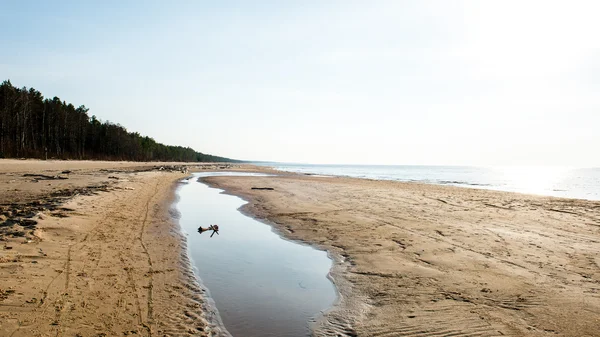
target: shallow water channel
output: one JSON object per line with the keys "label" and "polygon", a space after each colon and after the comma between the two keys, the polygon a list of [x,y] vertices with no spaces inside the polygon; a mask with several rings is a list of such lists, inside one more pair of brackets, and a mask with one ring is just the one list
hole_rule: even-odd
{"label": "shallow water channel", "polygon": [[[215,175],[225,175],[221,173],[197,173],[178,189],[179,200],[176,206],[181,215],[180,225],[187,237],[189,254],[201,283],[208,289],[215,303],[225,327],[233,336],[310,336],[309,324],[325,310],[331,306],[336,298],[336,291],[331,281],[327,278],[332,262],[324,251],[317,250],[305,245],[285,240],[274,232],[270,226],[242,214],[238,209],[247,202],[232,195],[221,194],[222,190],[211,188],[199,182],[197,178]],[[210,231],[199,234],[196,229],[200,226],[207,227],[211,224],[219,224],[221,234],[210,237]],[[226,175],[244,175],[236,172]]]}

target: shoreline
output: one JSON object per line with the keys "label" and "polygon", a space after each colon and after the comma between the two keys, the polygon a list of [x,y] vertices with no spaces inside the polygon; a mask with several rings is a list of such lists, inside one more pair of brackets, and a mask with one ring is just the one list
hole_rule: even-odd
{"label": "shoreline", "polygon": [[[209,177],[202,181],[248,201],[241,209],[243,213],[272,226],[278,234],[290,240],[303,242],[336,255],[332,272],[337,290],[346,294],[337,306],[325,314],[317,327],[318,335],[358,335],[405,336],[452,333],[460,334],[479,333],[486,335],[541,336],[558,333],[568,336],[597,335],[600,323],[595,313],[600,311],[600,296],[595,295],[595,283],[600,283],[599,261],[593,261],[600,251],[595,243],[600,243],[600,202],[428,184],[333,177],[314,177],[297,174],[287,174],[279,177]],[[576,299],[582,291],[591,293],[582,313]],[[250,189],[255,186],[274,188],[270,191]],[[354,304],[345,303],[349,298]],[[536,288],[543,283],[544,289]]]}
{"label": "shoreline", "polygon": [[[387,178],[388,179],[362,176],[358,176],[350,174],[336,174],[298,171],[279,169],[275,166],[263,167],[282,174],[296,174],[302,176],[324,177],[331,178],[339,178],[360,179],[374,181],[384,181],[442,186],[447,186],[472,189],[477,189],[502,192],[515,193],[545,197],[550,197],[591,201],[600,201],[600,194],[596,193],[596,197],[584,197],[571,193],[572,196],[566,195],[561,195],[554,192],[564,192],[567,190],[557,189],[549,190],[542,192],[535,192],[524,190],[506,188],[488,183],[470,183],[466,181],[451,181],[447,180],[441,181],[434,181],[411,179]],[[571,168],[574,170],[600,170],[600,168],[588,167]],[[361,165],[340,165],[340,168],[359,166]],[[467,167],[475,169],[482,169],[486,167]],[[436,168],[441,168],[446,166],[429,166]],[[379,166],[375,165],[375,167],[386,167],[384,166]],[[448,166],[451,167],[461,167],[459,166]],[[324,165],[326,168],[330,165]],[[412,166],[406,165],[407,168]],[[400,165],[399,167],[405,167]]]}

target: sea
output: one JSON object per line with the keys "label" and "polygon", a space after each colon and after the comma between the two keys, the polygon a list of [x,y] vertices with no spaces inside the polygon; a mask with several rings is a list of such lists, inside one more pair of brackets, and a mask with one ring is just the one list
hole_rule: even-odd
{"label": "sea", "polygon": [[517,166],[495,167],[449,166],[390,165],[333,165],[297,164],[266,162],[252,164],[271,167],[277,170],[312,175],[337,176],[379,180],[391,180],[400,181],[485,189],[577,199],[600,200],[600,168],[546,167]]}

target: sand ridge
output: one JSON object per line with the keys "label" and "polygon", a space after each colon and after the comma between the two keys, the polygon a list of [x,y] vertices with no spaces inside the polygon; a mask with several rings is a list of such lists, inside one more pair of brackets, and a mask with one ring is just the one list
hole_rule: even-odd
{"label": "sand ridge", "polygon": [[[329,177],[315,177],[288,174],[278,177],[209,177],[203,181],[249,200],[243,211],[273,225],[285,237],[310,243],[330,252],[337,260],[332,275],[342,295],[337,307],[327,313],[315,331],[316,336],[600,336],[600,202],[554,198],[456,187]],[[255,189],[251,187],[268,187],[274,190]]]}

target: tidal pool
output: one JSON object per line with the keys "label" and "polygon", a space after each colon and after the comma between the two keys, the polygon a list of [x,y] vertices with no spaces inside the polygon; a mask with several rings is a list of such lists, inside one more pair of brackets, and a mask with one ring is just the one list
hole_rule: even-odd
{"label": "tidal pool", "polygon": [[[178,189],[179,200],[176,206],[180,214],[180,226],[187,236],[188,253],[202,284],[206,287],[215,303],[225,327],[233,336],[310,336],[309,324],[333,304],[336,298],[336,291],[328,276],[332,263],[325,252],[305,245],[285,240],[273,231],[270,226],[242,214],[238,209],[247,202],[238,197],[222,194],[222,190],[211,188],[197,180],[202,177],[225,174],[221,173],[197,173]],[[219,224],[220,234],[212,236],[210,231],[198,234],[198,226],[207,227],[211,224]],[[245,175],[237,172],[226,175]]]}

